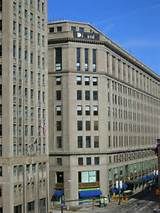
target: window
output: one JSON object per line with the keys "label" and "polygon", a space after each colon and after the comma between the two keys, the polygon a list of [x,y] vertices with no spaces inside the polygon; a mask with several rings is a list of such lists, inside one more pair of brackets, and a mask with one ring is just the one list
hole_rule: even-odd
{"label": "window", "polygon": [[62,26],[57,26],[57,32],[62,32]]}
{"label": "window", "polygon": [[62,129],[62,122],[60,121],[56,121],[56,127],[57,131],[61,131]]}
{"label": "window", "polygon": [[61,106],[56,106],[56,115],[59,116],[61,115]]}
{"label": "window", "polygon": [[62,166],[62,158],[58,158],[56,159],[57,161],[57,165]]}
{"label": "window", "polygon": [[76,31],[76,27],[75,26],[71,26],[71,31],[75,32]]}
{"label": "window", "polygon": [[83,129],[83,122],[81,121],[77,121],[77,129],[78,131],[82,131]]}
{"label": "window", "polygon": [[22,205],[16,205],[18,206],[14,206],[14,213],[21,213],[22,211]]}
{"label": "window", "polygon": [[50,33],[53,33],[54,31],[54,27],[50,27],[49,30]]}
{"label": "window", "polygon": [[85,106],[85,115],[90,115],[90,106]]}
{"label": "window", "polygon": [[90,91],[88,90],[86,91],[85,92],[85,100],[90,100]]}
{"label": "window", "polygon": [[61,136],[57,136],[56,138],[56,142],[57,148],[62,148],[62,137]]}
{"label": "window", "polygon": [[90,77],[86,76],[84,77],[85,85],[89,85],[90,83]]}
{"label": "window", "polygon": [[97,131],[98,129],[98,121],[94,121],[94,130]]}
{"label": "window", "polygon": [[27,208],[28,212],[34,212],[35,207],[33,206],[35,205],[33,200],[32,202],[28,202],[27,204]]}
{"label": "window", "polygon": [[57,76],[56,79],[56,85],[61,85],[61,76]]}
{"label": "window", "polygon": [[84,52],[85,50],[85,71],[88,71],[88,48],[85,48]]}
{"label": "window", "polygon": [[77,138],[78,142],[78,148],[83,148],[83,137],[82,136],[78,136]]}
{"label": "window", "polygon": [[56,54],[55,52],[56,60],[55,58],[56,65],[56,71],[61,71],[62,69],[62,48],[60,47],[56,48],[55,49]]}
{"label": "window", "polygon": [[83,165],[83,159],[84,158],[80,157],[78,159],[78,165]]}
{"label": "window", "polygon": [[57,183],[63,183],[64,181],[64,173],[62,172],[56,172]]}
{"label": "window", "polygon": [[77,100],[82,100],[82,91],[81,90],[77,90]]}
{"label": "window", "polygon": [[91,170],[93,171],[87,171],[79,172],[78,175],[78,182],[81,183],[92,183],[100,181],[99,180],[99,171],[95,171]]}
{"label": "window", "polygon": [[[2,31],[2,20],[0,20],[0,31]],[[13,27],[14,29],[13,30],[15,31],[15,23],[17,22],[13,22]]]}
{"label": "window", "polygon": [[98,84],[98,78],[97,77],[93,77],[92,82],[93,80],[93,86],[97,86]]}
{"label": "window", "polygon": [[0,176],[2,176],[2,166],[0,166]]}
{"label": "window", "polygon": [[78,106],[77,107],[77,115],[82,115],[82,106],[80,105]]}
{"label": "window", "polygon": [[0,64],[0,76],[2,76],[2,64]]}
{"label": "window", "polygon": [[0,156],[2,156],[2,144],[0,144]]}
{"label": "window", "polygon": [[2,136],[2,124],[0,124],[0,136]]}
{"label": "window", "polygon": [[83,32],[82,33],[84,32],[84,28],[83,27],[79,27],[79,32]]}
{"label": "window", "polygon": [[80,71],[80,58],[81,50],[82,49],[78,48],[76,50],[76,63],[77,71]]}
{"label": "window", "polygon": [[91,129],[91,122],[90,121],[86,121],[86,131],[90,131]]}
{"label": "window", "polygon": [[0,0],[0,11],[2,11],[2,0]]}
{"label": "window", "polygon": [[86,165],[91,165],[91,157],[87,157],[86,160]]}
{"label": "window", "polygon": [[99,148],[99,136],[94,136],[94,148]]}
{"label": "window", "polygon": [[99,165],[99,157],[95,157],[94,159],[94,163],[95,165]]}
{"label": "window", "polygon": [[91,136],[86,136],[86,148],[91,148]]}
{"label": "window", "polygon": [[98,91],[93,91],[93,100],[98,100]]}
{"label": "window", "polygon": [[81,76],[77,76],[76,79],[77,85],[82,85],[82,77]]}
{"label": "window", "polygon": [[93,106],[93,115],[97,116],[98,114],[98,106]]}
{"label": "window", "polygon": [[2,114],[2,104],[0,104],[0,117]]}
{"label": "window", "polygon": [[62,91],[58,90],[56,92],[56,100],[61,100],[61,92]]}
{"label": "window", "polygon": [[92,57],[93,57],[92,60],[93,72],[96,72],[96,49],[93,49],[92,54],[93,54]]}

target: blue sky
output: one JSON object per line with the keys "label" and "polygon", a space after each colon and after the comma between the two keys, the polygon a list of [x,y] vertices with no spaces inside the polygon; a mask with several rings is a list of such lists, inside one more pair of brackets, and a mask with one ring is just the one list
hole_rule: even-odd
{"label": "blue sky", "polygon": [[148,66],[154,71],[160,74],[160,0],[116,0],[118,1],[110,0],[48,0],[48,17],[49,21],[60,20],[73,20],[77,21],[88,22],[96,27],[103,32],[110,38],[114,41]]}

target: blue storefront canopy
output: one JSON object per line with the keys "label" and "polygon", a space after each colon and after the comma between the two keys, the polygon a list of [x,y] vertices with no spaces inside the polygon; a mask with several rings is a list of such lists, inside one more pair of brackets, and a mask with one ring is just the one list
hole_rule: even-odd
{"label": "blue storefront canopy", "polygon": [[79,192],[79,197],[82,198],[91,198],[98,197],[103,194],[102,193],[100,190],[101,189],[97,189],[95,190],[84,190]]}
{"label": "blue storefront canopy", "polygon": [[56,190],[53,195],[58,198],[63,196],[64,194],[64,190]]}

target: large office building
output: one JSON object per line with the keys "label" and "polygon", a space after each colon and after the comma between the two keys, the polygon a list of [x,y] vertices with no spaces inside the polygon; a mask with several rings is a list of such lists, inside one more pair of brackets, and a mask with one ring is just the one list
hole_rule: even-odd
{"label": "large office building", "polygon": [[157,140],[160,136],[160,77],[145,65],[120,47],[95,28],[89,24],[64,21],[59,21],[48,24],[49,38],[48,36],[49,84],[49,143],[50,165],[50,198],[53,195],[58,198],[64,194],[66,200],[74,200],[101,195],[105,196],[115,191],[118,187],[126,189],[139,190],[145,185],[147,181],[152,180],[157,169],[157,160],[155,154],[152,149]]}
{"label": "large office building", "polygon": [[47,84],[48,73],[47,66],[47,26],[46,11],[47,7],[46,0],[0,0],[0,213],[37,213],[43,213],[47,212],[48,188],[48,145],[47,122],[47,97],[48,93]]}

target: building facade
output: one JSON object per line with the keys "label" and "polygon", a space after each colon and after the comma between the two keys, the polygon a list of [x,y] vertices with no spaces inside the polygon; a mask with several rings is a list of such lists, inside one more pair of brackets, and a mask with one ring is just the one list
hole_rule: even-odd
{"label": "building facade", "polygon": [[47,124],[48,120],[47,109],[48,102],[47,98],[48,92],[47,77],[48,79],[47,58],[47,21],[46,17],[47,5],[46,0],[0,0],[0,212],[6,213],[47,212],[48,192],[48,141]]}
{"label": "building facade", "polygon": [[157,160],[152,148],[156,142],[160,135],[160,80],[159,76],[135,58],[125,51],[99,31],[89,24],[63,21],[48,23],[49,38],[48,36],[49,84],[49,127],[50,183],[50,198],[53,194],[59,198],[64,193],[65,200],[73,200],[91,197],[90,192],[94,196],[112,194],[116,188],[121,187],[127,189],[129,185],[132,190],[139,190],[145,185],[148,180],[152,180],[157,168]]}

